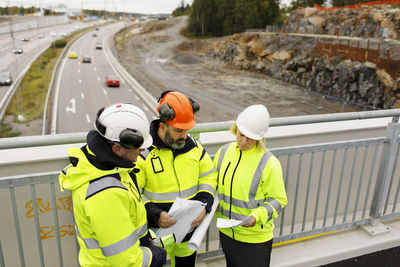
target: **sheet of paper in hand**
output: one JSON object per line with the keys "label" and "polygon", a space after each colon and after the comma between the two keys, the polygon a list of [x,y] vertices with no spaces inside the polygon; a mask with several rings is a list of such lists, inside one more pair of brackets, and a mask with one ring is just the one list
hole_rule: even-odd
{"label": "sheet of paper in hand", "polygon": [[239,221],[241,220],[228,219],[218,218],[217,221],[216,227],[219,228],[228,228],[235,227],[246,224],[250,221],[251,217],[252,216],[249,216],[244,219],[245,220]]}
{"label": "sheet of paper in hand", "polygon": [[168,228],[159,228],[156,233],[158,237],[162,237],[174,233],[176,239],[176,243],[181,243],[186,234],[190,232],[192,227],[191,226],[192,222],[200,215],[206,204],[196,200],[188,200],[180,198],[176,198],[176,199],[167,214],[173,215],[172,219],[177,220],[176,224]]}

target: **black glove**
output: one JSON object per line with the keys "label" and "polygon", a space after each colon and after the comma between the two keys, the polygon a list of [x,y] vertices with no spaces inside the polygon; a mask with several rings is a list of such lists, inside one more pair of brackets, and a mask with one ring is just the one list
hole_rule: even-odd
{"label": "black glove", "polygon": [[150,266],[151,267],[160,267],[165,264],[166,264],[166,260],[167,254],[166,250],[160,247],[159,247],[152,245],[148,245],[150,246],[146,246],[151,250],[153,256],[152,259]]}

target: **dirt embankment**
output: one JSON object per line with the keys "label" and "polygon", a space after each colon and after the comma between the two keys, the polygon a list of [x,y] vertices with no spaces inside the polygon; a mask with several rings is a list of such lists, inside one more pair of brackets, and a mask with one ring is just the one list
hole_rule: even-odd
{"label": "dirt embankment", "polygon": [[[186,24],[186,18],[180,17],[160,22],[152,22],[156,24],[161,23],[168,26],[145,26],[156,30],[137,30],[138,25],[119,33],[116,37],[117,43],[116,55],[125,68],[157,99],[163,90],[178,90],[183,92],[197,100],[201,107],[200,112],[196,116],[199,122],[234,120],[239,112],[249,105],[260,103],[268,107],[272,117],[277,117],[352,111],[360,110],[360,108],[324,98],[319,94],[303,88],[274,78],[254,69],[237,68],[233,65],[220,58],[209,56],[210,47],[215,44],[222,43],[232,37],[215,38],[204,41],[190,41],[178,33]],[[231,46],[227,44],[224,49],[228,50]]]}
{"label": "dirt embankment", "polygon": [[370,109],[400,108],[400,41],[400,9],[394,9],[389,6],[365,7],[356,10],[345,9],[332,12],[324,12],[311,8],[297,10],[293,12],[282,29],[283,33],[243,33],[230,36],[220,40],[190,41],[179,46],[189,53],[195,51],[199,57],[221,61],[237,69],[242,69],[266,74],[279,80],[298,85],[309,91],[320,93],[329,97],[335,97],[361,106]]}

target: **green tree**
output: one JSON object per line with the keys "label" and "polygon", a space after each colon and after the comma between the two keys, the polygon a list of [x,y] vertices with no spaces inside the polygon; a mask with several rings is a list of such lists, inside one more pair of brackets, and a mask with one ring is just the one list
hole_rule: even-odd
{"label": "green tree", "polygon": [[172,16],[176,16],[175,17],[184,15],[188,15],[190,12],[190,5],[188,4],[185,5],[185,4],[184,0],[182,0],[180,6],[179,6],[172,12]]}
{"label": "green tree", "polygon": [[279,0],[194,0],[189,18],[189,22],[188,31],[196,35],[203,35],[218,36],[227,35],[244,31],[251,28],[264,28],[268,24],[273,24],[277,22],[280,17]]}
{"label": "green tree", "polygon": [[215,0],[195,0],[192,5],[190,14],[189,19],[188,30],[196,36],[213,35],[212,32],[217,30],[213,28],[213,24],[215,20],[215,15],[212,15],[213,11],[216,7]]}

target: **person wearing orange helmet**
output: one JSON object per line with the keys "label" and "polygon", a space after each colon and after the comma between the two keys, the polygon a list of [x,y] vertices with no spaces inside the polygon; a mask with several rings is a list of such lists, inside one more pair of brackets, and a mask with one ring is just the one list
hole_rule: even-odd
{"label": "person wearing orange helmet", "polygon": [[[139,187],[143,189],[143,198],[146,207],[149,226],[155,228],[168,228],[177,222],[167,213],[177,197],[193,200],[198,200],[206,204],[205,208],[199,216],[191,223],[192,227],[197,227],[203,220],[206,214],[210,212],[214,199],[217,182],[217,172],[210,157],[200,143],[189,136],[188,131],[196,125],[194,114],[200,109],[199,104],[192,99],[177,91],[164,91],[158,101],[157,111],[160,118],[151,122],[150,133],[153,139],[152,145],[142,152],[138,158],[137,165],[140,171],[137,175]],[[186,247],[193,232],[186,235],[181,244],[176,244],[173,249],[168,251],[171,261],[171,266],[195,266],[197,252]]]}

